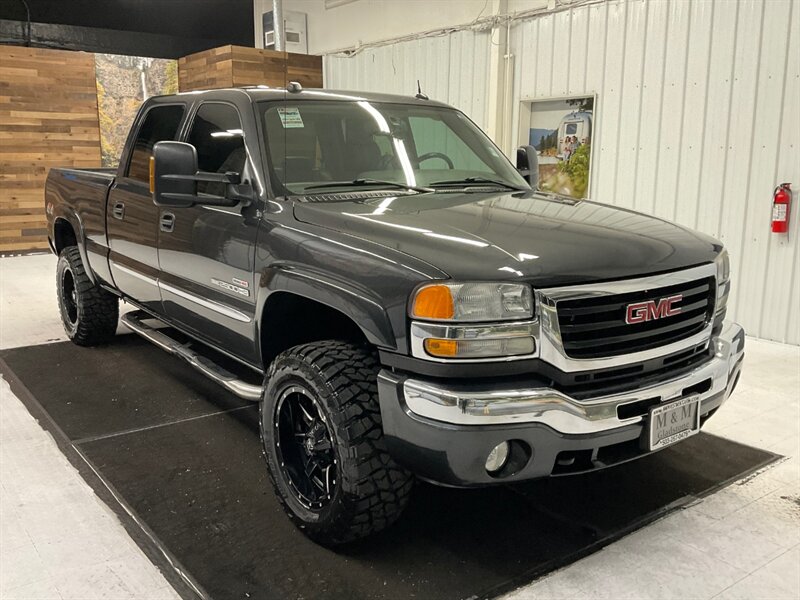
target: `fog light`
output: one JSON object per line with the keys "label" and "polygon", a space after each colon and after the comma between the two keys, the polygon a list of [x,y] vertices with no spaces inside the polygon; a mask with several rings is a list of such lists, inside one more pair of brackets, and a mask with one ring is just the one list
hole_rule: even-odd
{"label": "fog light", "polygon": [[509,443],[504,441],[494,447],[488,456],[485,464],[486,470],[491,473],[498,471],[505,465],[509,455]]}

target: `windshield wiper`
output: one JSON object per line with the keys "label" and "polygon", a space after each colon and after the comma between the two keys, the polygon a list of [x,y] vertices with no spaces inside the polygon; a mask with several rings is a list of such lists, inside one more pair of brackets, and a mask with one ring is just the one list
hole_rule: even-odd
{"label": "windshield wiper", "polygon": [[406,189],[422,193],[429,193],[434,191],[433,189],[424,187],[408,185],[409,184],[392,181],[364,178],[360,178],[349,181],[336,181],[317,184],[305,187],[304,191],[309,190],[336,187],[378,185]]}
{"label": "windshield wiper", "polygon": [[520,188],[507,183],[479,176],[472,176],[461,179],[437,181],[430,184],[431,186],[444,185],[457,185],[480,184],[488,184],[500,186],[508,189],[512,189],[518,191],[524,191],[524,188]]}

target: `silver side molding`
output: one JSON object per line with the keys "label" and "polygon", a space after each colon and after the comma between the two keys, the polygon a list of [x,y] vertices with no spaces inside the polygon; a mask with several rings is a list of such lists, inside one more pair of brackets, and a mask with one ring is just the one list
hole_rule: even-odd
{"label": "silver side molding", "polygon": [[143,322],[147,320],[155,320],[155,318],[143,311],[135,311],[122,315],[121,322],[132,331],[170,353],[183,359],[200,372],[241,398],[252,401],[259,401],[262,393],[262,387],[246,383],[214,362],[191,349],[190,344],[181,344],[164,333]]}
{"label": "silver side molding", "polygon": [[114,268],[133,277],[145,282],[153,286],[158,286],[158,280],[150,277],[122,265],[117,262],[112,260],[110,262],[112,269],[112,274]]}
{"label": "silver side molding", "polygon": [[161,290],[169,292],[218,313],[238,321],[246,323],[251,322],[251,318],[247,315],[237,310],[219,303],[208,300],[185,291],[159,280],[158,285]]}

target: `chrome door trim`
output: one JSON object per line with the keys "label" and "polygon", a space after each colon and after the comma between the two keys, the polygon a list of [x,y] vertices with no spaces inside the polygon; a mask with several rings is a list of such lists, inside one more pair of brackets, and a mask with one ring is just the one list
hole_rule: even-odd
{"label": "chrome door trim", "polygon": [[653,359],[709,342],[714,323],[710,321],[701,332],[677,342],[651,349],[632,353],[601,358],[579,359],[568,357],[563,348],[557,314],[557,305],[558,301],[610,296],[688,283],[700,279],[717,276],[715,263],[708,263],[697,267],[663,274],[633,279],[550,288],[536,290],[541,324],[540,328],[539,351],[540,358],[566,372],[573,372],[616,367]]}
{"label": "chrome door trim", "polygon": [[[152,278],[120,264],[112,260],[110,263],[112,267],[118,269],[124,273],[134,277],[149,284],[158,287],[158,281],[154,278]],[[112,271],[112,277],[113,275],[113,269]]]}
{"label": "chrome door trim", "polygon": [[162,281],[158,281],[158,285],[161,290],[169,292],[225,316],[241,322],[248,323],[252,320],[249,316],[244,313],[237,310],[213,301],[208,300],[167,284]]}

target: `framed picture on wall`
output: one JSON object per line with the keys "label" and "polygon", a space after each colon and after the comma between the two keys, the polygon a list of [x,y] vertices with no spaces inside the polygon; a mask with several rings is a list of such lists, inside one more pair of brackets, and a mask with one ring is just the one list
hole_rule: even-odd
{"label": "framed picture on wall", "polygon": [[521,143],[533,146],[537,151],[539,162],[539,189],[577,198],[587,198],[590,190],[592,142],[595,119],[595,96],[586,96],[540,100],[531,100],[523,102],[527,111],[522,111],[522,116],[529,112],[529,119],[521,124]]}

